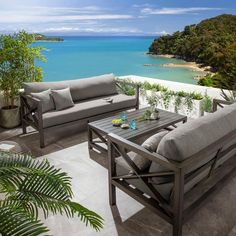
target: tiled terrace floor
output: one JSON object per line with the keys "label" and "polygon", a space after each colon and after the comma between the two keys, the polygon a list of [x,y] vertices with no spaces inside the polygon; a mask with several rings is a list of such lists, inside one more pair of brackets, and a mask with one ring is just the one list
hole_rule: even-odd
{"label": "tiled terrace floor", "polygon": [[[58,236],[75,236],[79,235],[84,236],[92,235],[119,236],[150,236],[154,235],[171,236],[171,228],[169,224],[165,222],[156,215],[119,190],[117,198],[118,208],[114,207],[111,209],[108,202],[108,194],[107,171],[101,164],[105,164],[106,160],[101,157],[90,157],[87,148],[87,133],[79,131],[79,127],[75,125],[74,127],[63,127],[49,130],[46,135],[49,145],[43,149],[39,149],[38,135],[37,133],[21,136],[20,137],[21,129],[16,129],[8,131],[4,130],[0,130],[0,140],[13,140],[25,146],[31,150],[32,154],[39,158],[44,155],[50,162],[68,172],[73,179],[72,181],[75,200],[100,214],[105,220],[105,225],[103,230],[99,233],[94,232],[91,228],[87,228],[77,219],[68,219],[62,216],[50,216],[45,222],[51,230],[52,234]],[[202,207],[185,225],[183,229],[183,236],[236,236],[236,229],[232,227],[236,226],[236,176],[227,182],[223,188],[208,199]]]}

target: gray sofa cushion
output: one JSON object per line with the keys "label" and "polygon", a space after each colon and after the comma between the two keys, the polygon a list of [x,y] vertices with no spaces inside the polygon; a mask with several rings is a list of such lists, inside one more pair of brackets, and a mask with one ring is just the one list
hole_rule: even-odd
{"label": "gray sofa cushion", "polygon": [[179,161],[182,161],[196,153],[202,149],[208,146],[232,131],[236,130],[236,104],[233,104],[222,109],[216,112],[192,121],[188,122],[174,130],[167,135],[162,139],[158,148],[157,152],[168,159]]}
{"label": "gray sofa cushion", "polygon": [[58,90],[59,89],[63,89],[67,87],[69,87],[66,82],[67,81],[62,81],[58,82],[35,82],[23,83],[23,87],[24,91],[27,95],[33,93],[37,93],[50,89]]}
{"label": "gray sofa cushion", "polygon": [[121,109],[126,109],[132,107],[134,107],[136,103],[136,98],[132,96],[128,96],[120,94],[116,94],[118,95],[108,96],[114,101],[111,103],[103,99],[109,97],[107,96],[101,97],[83,101],[81,102],[76,103],[73,107],[60,111],[54,111],[43,114],[43,126],[44,128],[69,122],[74,121],[81,119],[90,118],[90,117],[114,111]]}
{"label": "gray sofa cushion", "polygon": [[52,97],[54,101],[57,112],[58,111],[74,106],[74,103],[71,96],[70,89],[68,88],[64,88],[66,89],[56,90],[51,90],[52,94]]}
{"label": "gray sofa cushion", "polygon": [[[158,146],[161,140],[168,132],[169,131],[163,131],[153,135],[143,142],[142,146],[146,149],[151,152],[156,152]],[[139,168],[139,169],[143,171],[144,170],[150,166],[151,162],[150,160],[138,154],[137,154],[133,157],[133,161]]]}
{"label": "gray sofa cushion", "polygon": [[[170,159],[178,161],[182,161],[204,148],[208,146],[215,141],[234,130],[236,131],[236,104],[225,107],[225,108],[207,116],[194,120],[182,125],[176,129],[168,133],[161,141],[156,151],[163,156],[166,157],[166,161]],[[205,177],[209,172],[210,167],[202,173],[198,175],[188,183],[185,187],[184,191],[186,192],[190,190],[195,184]],[[169,187],[172,181],[172,180],[168,178],[156,177],[150,180],[158,185],[167,182]],[[188,173],[194,170],[203,165],[213,158],[216,153],[212,153],[209,157],[205,158],[201,161],[198,164],[188,171]],[[166,171],[167,169],[155,163],[152,163],[149,170],[151,172],[157,172]],[[217,165],[222,164],[226,160],[229,155],[226,155]],[[225,145],[229,146],[236,142],[233,139],[232,143]],[[235,148],[231,153],[236,153]],[[169,196],[171,192],[171,189],[169,189]],[[226,147],[222,148],[225,149]]]}
{"label": "gray sofa cushion", "polygon": [[31,96],[36,98],[40,100],[42,105],[42,112],[44,113],[55,109],[54,103],[52,98],[51,95],[51,90],[49,89],[47,90],[46,90],[42,92],[36,93],[32,93],[30,94]]}
{"label": "gray sofa cushion", "polygon": [[115,82],[115,78],[113,74],[106,74],[108,75],[104,75],[93,77],[83,79],[75,80],[68,81],[72,96],[74,101],[79,101],[91,98],[115,94],[117,94],[116,86]]}
{"label": "gray sofa cushion", "polygon": [[116,86],[115,82],[115,78],[113,74],[108,74],[104,75],[81,79],[64,81],[52,82],[38,82],[24,83],[23,86],[24,90],[26,94],[29,94],[33,92],[41,92],[48,89],[56,90],[65,88],[70,87],[71,95],[74,102],[91,98],[102,96],[117,94]]}

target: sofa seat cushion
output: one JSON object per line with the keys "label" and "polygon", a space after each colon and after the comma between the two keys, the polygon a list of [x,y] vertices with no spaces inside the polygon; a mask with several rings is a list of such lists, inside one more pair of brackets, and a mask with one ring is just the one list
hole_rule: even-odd
{"label": "sofa seat cushion", "polygon": [[[136,103],[136,98],[132,96],[129,96],[121,94],[116,94],[116,95],[100,97],[84,101],[77,103],[72,107],[61,111],[54,111],[43,114],[43,127],[45,128],[66,123],[69,122],[76,121],[76,120],[89,118],[93,116],[100,115],[104,113],[115,111],[120,109],[124,109],[132,107],[134,107]],[[112,102],[109,102],[111,98]]]}

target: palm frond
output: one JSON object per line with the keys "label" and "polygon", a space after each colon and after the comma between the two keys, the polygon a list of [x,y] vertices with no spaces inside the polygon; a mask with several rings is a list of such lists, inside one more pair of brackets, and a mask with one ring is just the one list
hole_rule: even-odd
{"label": "palm frond", "polygon": [[37,220],[33,220],[27,217],[24,212],[19,209],[13,209],[7,206],[3,207],[0,207],[0,220],[1,218],[0,225],[0,235],[9,236],[34,236],[41,235],[49,231],[48,228],[41,223]]}
{"label": "palm frond", "polygon": [[86,208],[78,203],[74,202],[70,202],[69,204],[74,211],[80,218],[80,220],[86,224],[86,227],[88,224],[97,231],[99,231],[102,227],[103,229],[103,218],[96,213]]}
{"label": "palm frond", "polygon": [[6,197],[4,200],[0,201],[0,207],[8,207],[12,210],[21,209],[29,219],[36,220],[38,219],[38,209],[42,210],[46,219],[50,213],[57,214],[64,214],[68,217],[78,216],[86,225],[89,225],[97,231],[101,229],[103,225],[103,220],[100,216],[77,203],[71,201],[72,196],[71,179],[66,173],[50,165],[49,161],[37,161],[33,159],[28,155],[12,155],[5,153],[0,154],[0,192],[5,193]]}
{"label": "palm frond", "polygon": [[[37,161],[33,159],[28,155],[13,155],[9,153],[0,153],[0,189],[5,189],[6,192],[13,191],[21,186],[27,177],[31,177],[32,175],[43,176],[48,179],[51,179],[51,181],[57,182],[58,186],[66,192],[69,197],[72,197],[71,183],[71,179],[66,173],[61,171],[61,169],[57,169],[53,166],[46,160],[41,161]],[[50,183],[53,184],[55,183]]]}

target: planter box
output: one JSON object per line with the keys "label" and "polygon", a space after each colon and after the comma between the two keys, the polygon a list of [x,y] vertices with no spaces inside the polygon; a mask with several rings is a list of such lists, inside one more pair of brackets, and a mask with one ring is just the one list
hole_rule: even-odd
{"label": "planter box", "polygon": [[192,100],[192,108],[188,108],[188,106],[186,103],[186,99],[183,97],[180,98],[181,103],[178,109],[175,105],[176,97],[177,96],[172,96],[169,101],[168,104],[164,104],[164,102],[161,98],[161,93],[159,92],[153,92],[149,90],[145,91],[141,90],[140,93],[140,104],[143,105],[148,105],[148,103],[146,97],[147,96],[151,96],[154,94],[155,94],[160,97],[160,101],[158,105],[157,104],[157,108],[169,111],[178,113],[184,115],[185,115],[191,118],[198,118],[203,115],[202,108],[202,106],[203,100]]}

